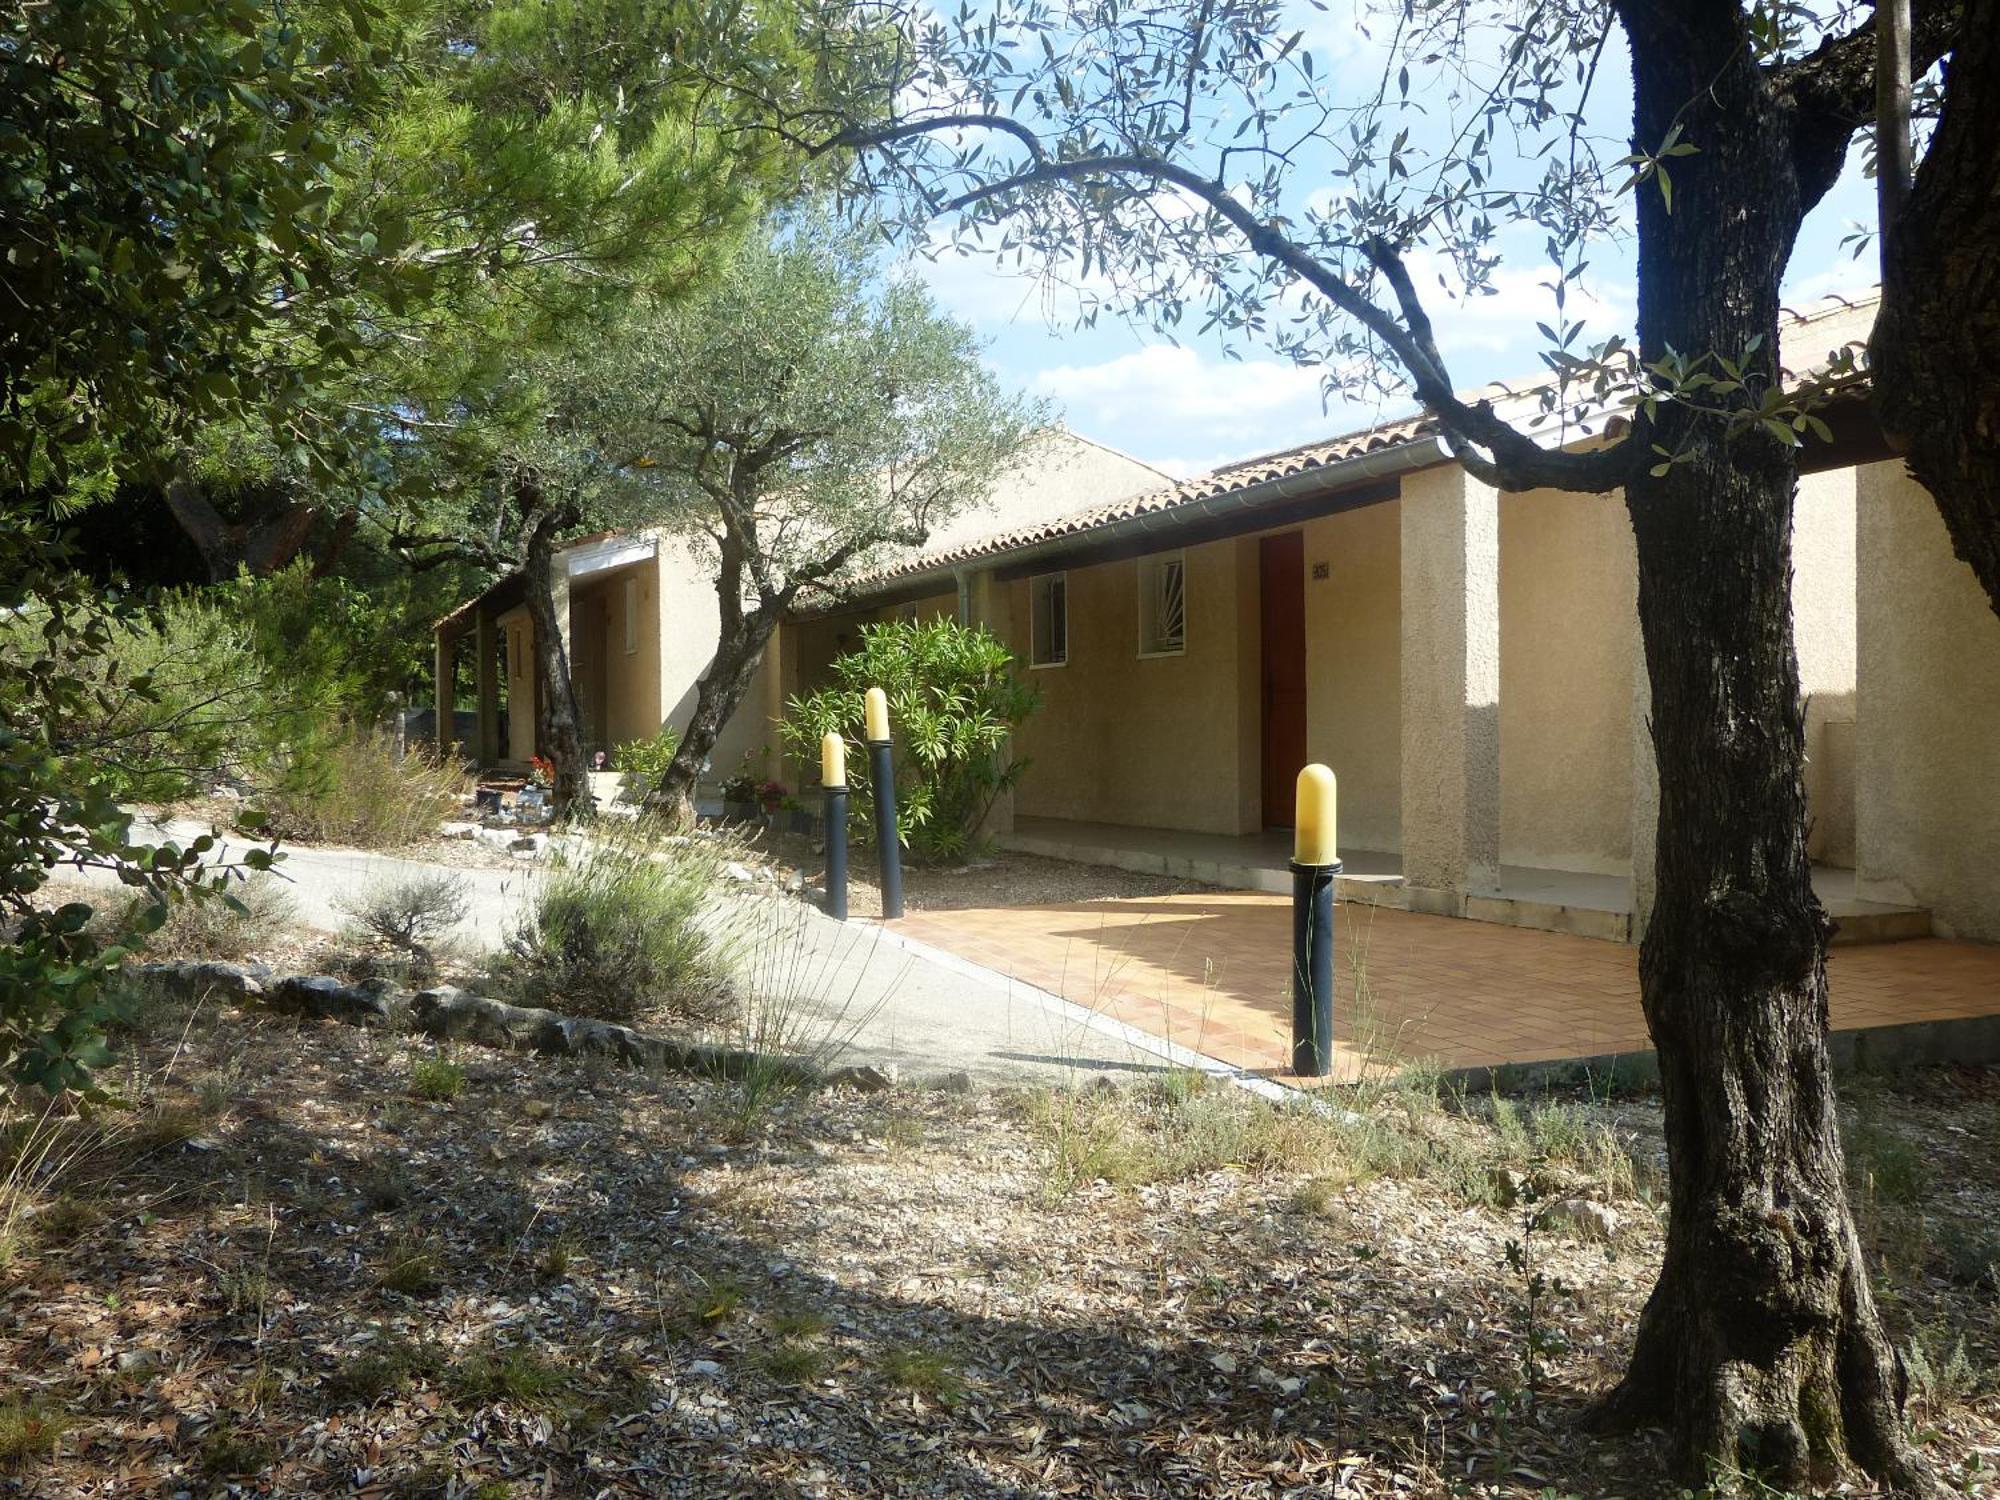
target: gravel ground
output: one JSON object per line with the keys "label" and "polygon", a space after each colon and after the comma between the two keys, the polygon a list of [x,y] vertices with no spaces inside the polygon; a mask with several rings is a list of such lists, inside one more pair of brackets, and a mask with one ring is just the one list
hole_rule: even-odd
{"label": "gravel ground", "polygon": [[[1654,1104],[1559,1101],[1510,1121],[1448,1110],[1414,1093],[1358,1098],[1351,1132],[1169,1082],[1129,1091],[779,1095],[466,1050],[449,1060],[398,1039],[210,1007],[153,1016],[117,1076],[132,1107],[63,1134],[56,1182],[14,1173],[0,1291],[0,1361],[12,1376],[0,1427],[1,1490],[46,1500],[117,1495],[577,1496],[1280,1497],[1670,1495],[1655,1438],[1591,1440],[1577,1419],[1616,1371],[1659,1256]],[[1997,1455],[1993,1270],[2000,1096],[1993,1073],[1964,1069],[1862,1092],[1851,1134],[1876,1280],[1898,1342],[1929,1352],[1910,1410],[1924,1449],[1963,1493],[1983,1493]],[[1554,1192],[1579,1193],[1617,1216],[1611,1242],[1552,1228],[1525,1237],[1523,1210],[1493,1200],[1489,1163],[1511,1160]],[[1548,1286],[1532,1330],[1507,1243],[1526,1239]],[[1383,1158],[1366,1170],[1352,1149],[1365,1133]]]}

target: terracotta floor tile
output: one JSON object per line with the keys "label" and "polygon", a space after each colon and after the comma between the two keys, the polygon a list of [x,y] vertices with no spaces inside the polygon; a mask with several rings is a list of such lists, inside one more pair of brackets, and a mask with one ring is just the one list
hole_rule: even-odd
{"label": "terracotta floor tile", "polygon": [[[903,925],[912,935],[1084,1006],[1246,1067],[1277,1068],[1289,1061],[1290,912],[1287,899],[1253,892],[1045,906],[915,913]],[[1541,1060],[1640,1049],[1647,1045],[1633,949],[1590,939],[1351,905],[1343,907],[1336,954],[1336,1020],[1342,1069],[1349,1053],[1396,1051],[1432,1055],[1447,1066]],[[2000,1013],[2000,948],[1928,939],[1834,950],[1829,959],[1833,1025],[1843,1029]]]}

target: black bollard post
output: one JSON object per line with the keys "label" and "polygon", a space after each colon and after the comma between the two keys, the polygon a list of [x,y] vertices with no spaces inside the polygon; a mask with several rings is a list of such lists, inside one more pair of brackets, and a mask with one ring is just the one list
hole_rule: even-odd
{"label": "black bollard post", "polygon": [[1334,964],[1334,884],[1343,866],[1338,860],[1322,865],[1290,864],[1294,879],[1292,1072],[1299,1077],[1326,1077],[1333,1067]]}
{"label": "black bollard post", "polygon": [[903,916],[903,902],[899,839],[897,831],[893,762],[893,741],[868,740],[876,831],[880,859],[882,915],[885,920],[897,919]]}
{"label": "black bollard post", "polygon": [[825,833],[825,911],[836,920],[845,921],[848,916],[848,878],[847,787],[841,786],[826,786],[824,801]]}

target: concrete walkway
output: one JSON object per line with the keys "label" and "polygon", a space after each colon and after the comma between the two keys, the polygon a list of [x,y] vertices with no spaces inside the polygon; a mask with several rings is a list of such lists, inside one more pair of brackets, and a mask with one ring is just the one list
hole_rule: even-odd
{"label": "concrete walkway", "polygon": [[[1341,905],[1336,965],[1336,1077],[1353,1079],[1366,1067],[1425,1057],[1451,1068],[1479,1068],[1645,1052],[1650,1046],[1639,1004],[1635,948],[1598,940],[1356,904]],[[1070,904],[911,913],[899,926],[916,938],[1243,1069],[1281,1075],[1289,1056],[1290,901],[1255,892],[1216,892]],[[1924,939],[1834,949],[1829,960],[1833,1028],[1882,1037],[1914,1023],[1963,1023],[2000,1014],[2000,947]]]}
{"label": "concrete walkway", "polygon": [[[802,901],[764,889],[732,900],[729,917],[739,981],[754,998],[732,1031],[716,1041],[828,1055],[829,1062],[873,1064],[921,1086],[962,1073],[979,1085],[1035,1083],[1072,1084],[1105,1074],[1127,1079],[1175,1066],[1168,1043],[1003,976],[917,950],[873,924],[836,924]],[[276,871],[293,902],[298,922],[334,934],[350,923],[342,904],[374,885],[443,870],[465,878],[469,911],[452,936],[467,952],[484,953],[500,947],[523,913],[539,867],[526,859],[513,868],[447,866],[368,851],[287,844]],[[135,837],[187,843],[209,830],[206,825],[178,821],[135,828]],[[228,860],[257,845],[230,837],[217,856]]]}

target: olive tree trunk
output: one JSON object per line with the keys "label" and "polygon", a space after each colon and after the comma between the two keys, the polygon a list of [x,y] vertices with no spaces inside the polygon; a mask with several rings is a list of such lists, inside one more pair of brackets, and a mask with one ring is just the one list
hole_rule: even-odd
{"label": "olive tree trunk", "polygon": [[589,799],[577,704],[564,635],[554,601],[553,572],[556,537],[568,520],[560,511],[538,509],[527,517],[523,542],[525,600],[532,622],[533,651],[538,689],[537,744],[553,765],[552,808],[559,819],[588,809]]}
{"label": "olive tree trunk", "polygon": [[785,599],[763,599],[750,611],[743,608],[745,566],[743,545],[732,532],[724,536],[716,584],[719,607],[718,645],[697,685],[696,706],[655,795],[661,813],[671,826],[688,827],[695,821],[694,796],[701,773],[721,733],[745,697],[770,638],[783,615]]}
{"label": "olive tree trunk", "polygon": [[[1663,407],[1657,441],[1680,456],[1662,475],[1643,472],[1628,485],[1659,784],[1655,907],[1641,948],[1641,999],[1660,1062],[1671,1183],[1664,1267],[1641,1320],[1629,1371],[1603,1407],[1608,1420],[1667,1425],[1682,1476],[1706,1483],[1711,1465],[1758,1474],[1781,1489],[1824,1483],[1854,1464],[1898,1490],[1926,1491],[1929,1478],[1901,1435],[1899,1368],[1875,1311],[1848,1199],[1827,1043],[1826,918],[1813,894],[1806,844],[1803,733],[1790,594],[1795,465],[1791,449],[1757,425],[1731,438],[1721,418]],[[1784,99],[1768,88],[1735,27],[1736,6],[1622,4],[1634,53],[1636,142],[1656,146],[1678,122],[1699,152],[1672,160],[1672,211],[1654,183],[1639,186],[1639,337],[1648,362],[1672,350],[1743,355],[1766,382],[1776,378],[1780,278],[1808,199]]]}
{"label": "olive tree trunk", "polygon": [[1900,220],[1883,226],[1883,303],[1871,344],[1875,408],[1892,444],[1905,453],[1911,473],[1933,494],[1957,555],[1972,568],[1996,612],[2000,612],[2000,0],[1964,0],[1947,72],[1945,106]]}

